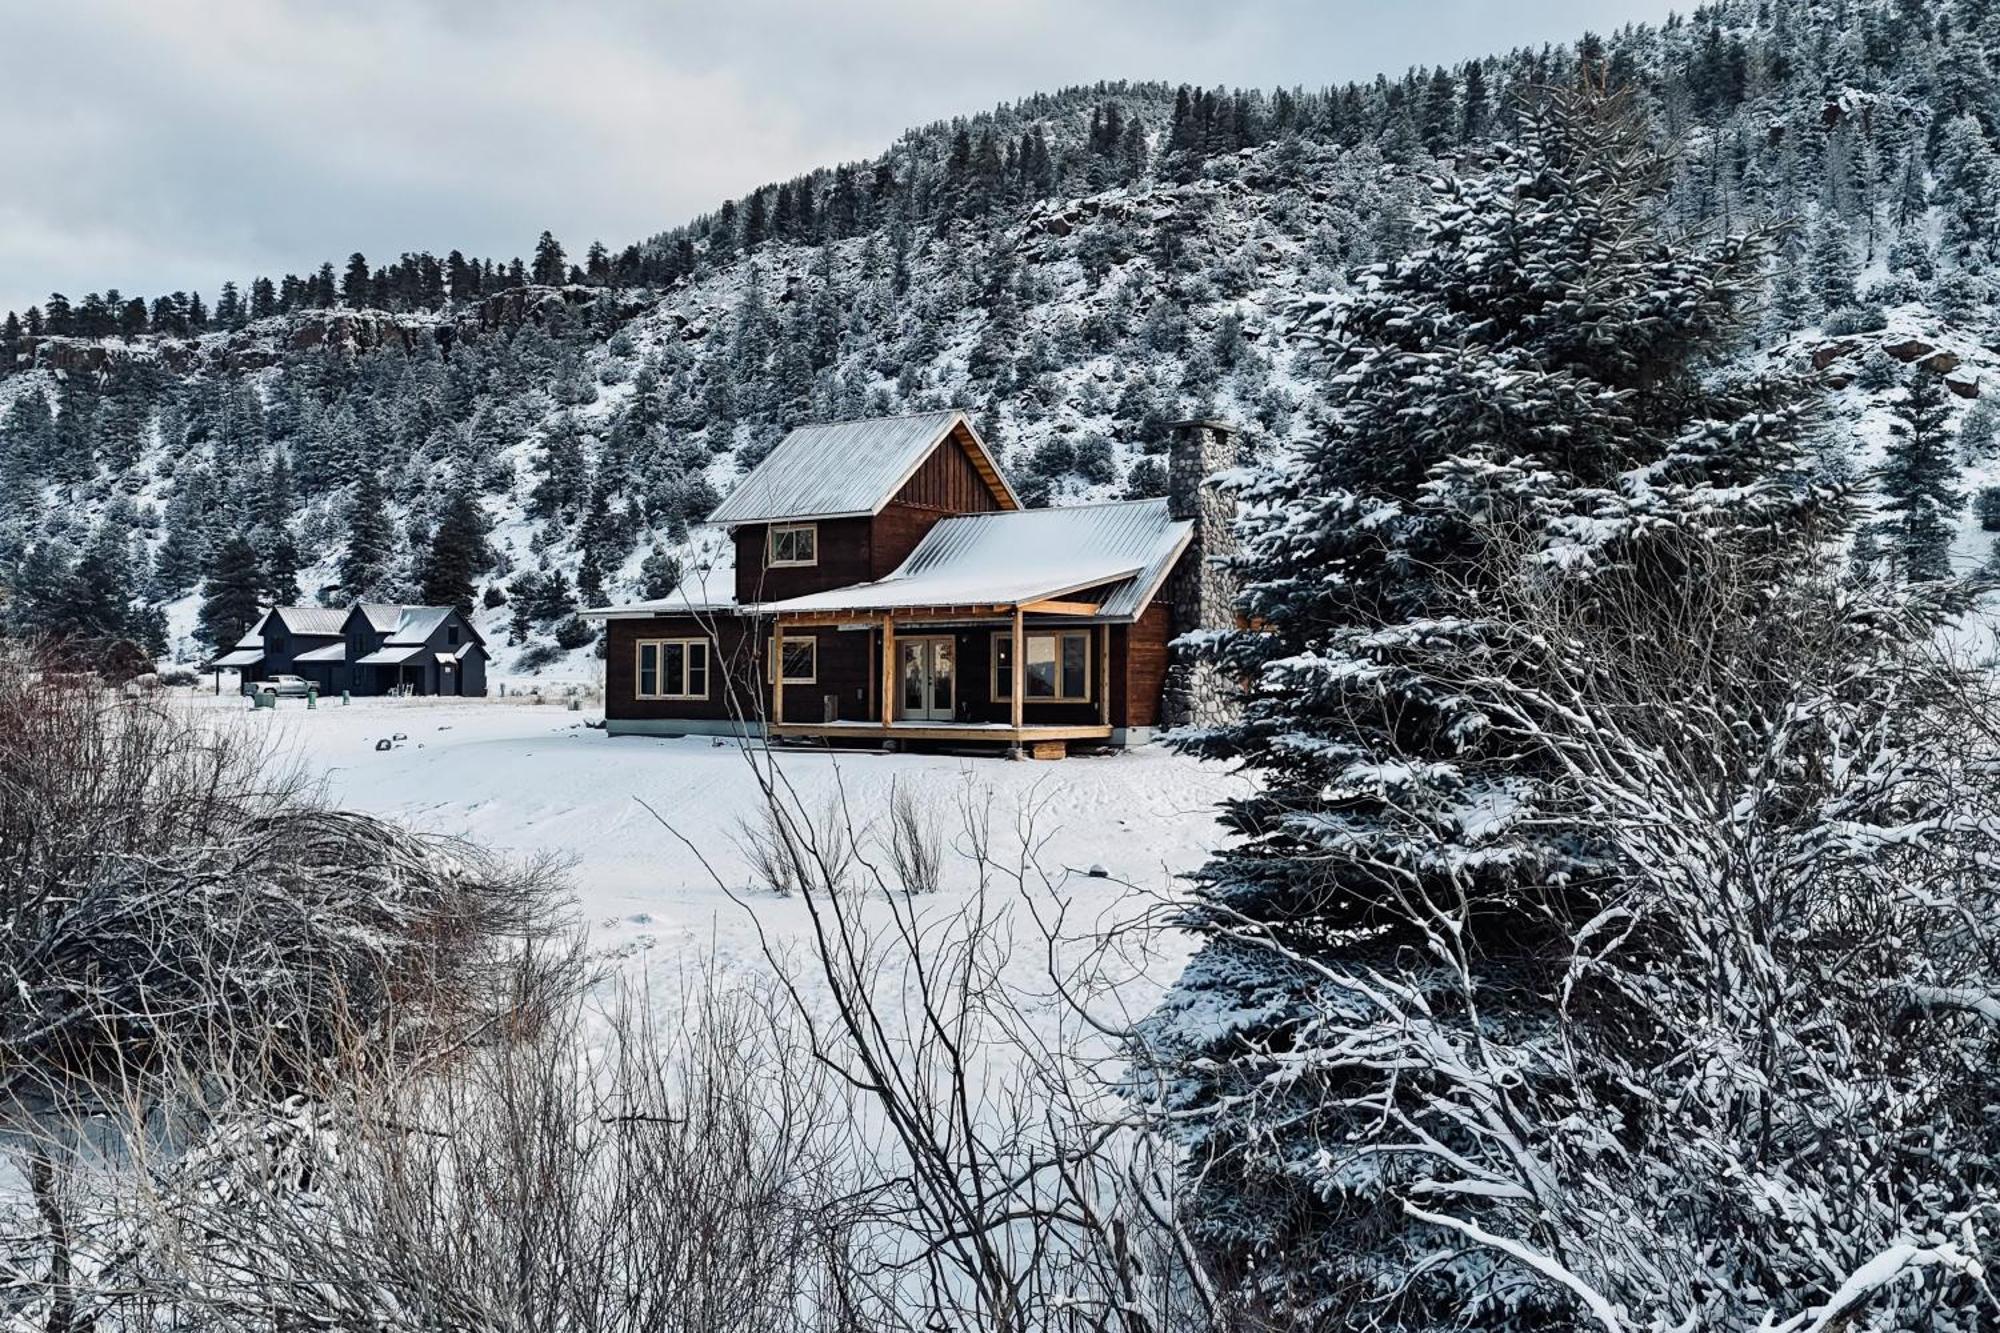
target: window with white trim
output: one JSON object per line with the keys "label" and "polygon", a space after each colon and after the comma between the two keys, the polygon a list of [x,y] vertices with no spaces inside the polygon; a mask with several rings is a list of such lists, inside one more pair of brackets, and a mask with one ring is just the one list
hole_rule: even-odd
{"label": "window with white trim", "polygon": [[709,644],[701,639],[639,641],[636,646],[637,697],[645,699],[707,699],[709,695]]}
{"label": "window with white trim", "polygon": [[[789,685],[818,685],[820,681],[820,640],[809,634],[795,638],[789,633],[784,638],[784,684]],[[778,657],[775,635],[763,675],[767,682],[772,678],[772,669]]]}
{"label": "window with white trim", "polygon": [[[1091,636],[1088,630],[1066,631],[1031,631],[1024,634],[1024,700],[1028,702],[1088,702],[1091,697]],[[1012,700],[1012,634],[1004,631],[993,634],[992,671],[992,699]]]}
{"label": "window with white trim", "polygon": [[817,564],[817,524],[772,525],[768,530],[767,565],[771,567],[812,566]]}

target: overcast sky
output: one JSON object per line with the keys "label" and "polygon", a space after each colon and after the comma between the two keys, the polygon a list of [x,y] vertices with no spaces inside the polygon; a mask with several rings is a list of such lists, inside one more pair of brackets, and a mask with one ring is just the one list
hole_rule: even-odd
{"label": "overcast sky", "polygon": [[1250,86],[1319,85],[1664,18],[1663,0],[897,0],[441,0],[0,0],[0,310],[116,286],[128,295],[191,288],[212,298],[223,279],[304,271],[358,249],[377,260],[420,249],[524,256],[547,226],[577,255],[596,237],[618,248],[776,177],[880,151],[904,128],[1061,85],[1120,78]]}

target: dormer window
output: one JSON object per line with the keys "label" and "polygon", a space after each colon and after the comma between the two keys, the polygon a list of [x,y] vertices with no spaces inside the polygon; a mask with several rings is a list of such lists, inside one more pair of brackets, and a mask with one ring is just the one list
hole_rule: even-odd
{"label": "dormer window", "polygon": [[769,529],[767,559],[767,567],[785,567],[812,566],[817,564],[817,524],[774,525]]}

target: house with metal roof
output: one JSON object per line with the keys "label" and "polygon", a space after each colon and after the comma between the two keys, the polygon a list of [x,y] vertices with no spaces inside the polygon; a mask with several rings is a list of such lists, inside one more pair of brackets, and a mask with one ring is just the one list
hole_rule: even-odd
{"label": "house with metal roof", "polygon": [[1055,755],[1072,743],[1127,745],[1145,742],[1162,726],[1197,722],[1227,704],[1228,691],[1175,662],[1170,644],[1180,634],[1233,621],[1233,591],[1212,558],[1228,550],[1230,514],[1212,481],[1235,462],[1235,432],[1210,421],[1177,426],[1167,498],[1027,510],[967,416],[949,411],[803,427],[786,436],[708,517],[707,550],[668,597],[583,612],[606,623],[606,730],[612,734],[750,733],[781,740],[900,745],[981,744]]}
{"label": "house with metal roof", "polygon": [[484,695],[487,654],[483,638],[469,620],[454,608],[359,603],[350,608],[269,607],[235,646],[209,663],[211,669],[235,668],[245,685],[280,675],[296,675],[319,686],[321,693]]}

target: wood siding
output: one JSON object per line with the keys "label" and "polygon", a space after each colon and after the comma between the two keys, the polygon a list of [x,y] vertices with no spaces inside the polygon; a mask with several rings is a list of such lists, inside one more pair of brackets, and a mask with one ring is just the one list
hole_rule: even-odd
{"label": "wood siding", "polygon": [[[606,621],[606,717],[620,719],[685,719],[724,720],[760,714],[767,698],[761,667],[762,658],[746,621],[731,617],[676,617]],[[707,699],[643,699],[638,697],[636,644],[643,639],[701,638],[711,643],[709,692]]]}
{"label": "wood siding", "polygon": [[1172,637],[1169,612],[1164,603],[1156,599],[1133,624],[1113,626],[1112,645],[1113,720],[1115,725],[1131,727],[1152,727],[1159,724],[1163,689],[1171,659],[1170,641]]}
{"label": "wood siding", "polygon": [[997,512],[1004,506],[975,466],[969,452],[970,442],[956,429],[935,449],[891,500],[892,504],[935,510],[945,514]]}
{"label": "wood siding", "polygon": [[737,601],[747,604],[784,599],[865,582],[874,578],[871,550],[874,521],[866,517],[817,521],[816,565],[767,568],[768,542],[766,524],[743,524],[732,531],[737,553]]}

